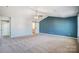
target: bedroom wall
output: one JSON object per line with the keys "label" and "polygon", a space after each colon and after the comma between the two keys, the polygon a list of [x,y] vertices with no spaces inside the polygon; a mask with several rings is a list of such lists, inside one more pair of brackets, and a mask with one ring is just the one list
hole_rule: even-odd
{"label": "bedroom wall", "polygon": [[77,37],[77,16],[73,16],[75,17],[62,18],[56,17],[48,17],[41,21],[40,24],[40,32],[43,33],[47,33],[51,34],[60,35],[72,37]]}

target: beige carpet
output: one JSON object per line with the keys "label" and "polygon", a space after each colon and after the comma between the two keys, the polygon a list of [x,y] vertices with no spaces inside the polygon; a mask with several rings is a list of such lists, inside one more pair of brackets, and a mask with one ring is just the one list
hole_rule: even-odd
{"label": "beige carpet", "polygon": [[35,36],[30,36],[26,37],[28,36],[22,37],[20,37],[12,39],[5,39],[5,38],[0,41],[0,52],[3,53],[58,53],[62,52],[60,53],[71,52],[77,52],[76,39],[71,38],[62,36],[59,36],[47,34],[40,34]]}

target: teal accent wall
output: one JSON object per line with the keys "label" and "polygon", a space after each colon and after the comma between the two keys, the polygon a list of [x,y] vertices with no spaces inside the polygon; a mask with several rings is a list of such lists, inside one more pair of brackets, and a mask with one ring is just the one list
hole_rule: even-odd
{"label": "teal accent wall", "polygon": [[78,22],[77,20],[78,25],[77,28],[78,34],[77,32],[77,37],[79,37],[79,13],[77,18]]}
{"label": "teal accent wall", "polygon": [[66,18],[54,17],[50,17],[50,16],[44,19],[45,20],[40,21],[40,32],[42,33],[46,33],[51,34],[60,35],[72,37],[77,37],[77,16],[70,17]]}

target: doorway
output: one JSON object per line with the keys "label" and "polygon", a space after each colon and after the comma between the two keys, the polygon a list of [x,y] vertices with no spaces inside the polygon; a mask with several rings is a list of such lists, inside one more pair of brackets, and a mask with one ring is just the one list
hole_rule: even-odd
{"label": "doorway", "polygon": [[37,22],[33,21],[32,24],[32,34],[35,35],[39,34],[39,22]]}
{"label": "doorway", "polygon": [[10,38],[11,36],[11,17],[8,17],[0,16],[0,37],[3,38]]}

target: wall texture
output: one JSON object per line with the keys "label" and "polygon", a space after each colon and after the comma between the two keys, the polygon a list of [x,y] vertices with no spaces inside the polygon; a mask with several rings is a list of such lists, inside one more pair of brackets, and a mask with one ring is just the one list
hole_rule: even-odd
{"label": "wall texture", "polygon": [[73,16],[75,17],[62,18],[56,17],[48,17],[41,21],[40,22],[40,32],[43,33],[53,34],[58,35],[68,36],[73,37],[77,37],[77,16]]}

